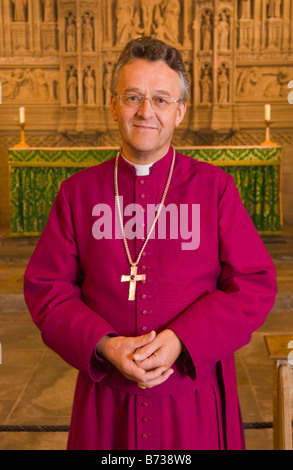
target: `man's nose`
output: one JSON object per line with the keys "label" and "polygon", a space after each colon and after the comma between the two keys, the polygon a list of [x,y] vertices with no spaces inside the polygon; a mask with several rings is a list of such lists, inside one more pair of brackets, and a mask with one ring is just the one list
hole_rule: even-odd
{"label": "man's nose", "polygon": [[145,118],[145,119],[150,117],[154,115],[154,112],[151,99],[152,98],[144,97],[144,99],[137,112],[137,114],[141,117]]}

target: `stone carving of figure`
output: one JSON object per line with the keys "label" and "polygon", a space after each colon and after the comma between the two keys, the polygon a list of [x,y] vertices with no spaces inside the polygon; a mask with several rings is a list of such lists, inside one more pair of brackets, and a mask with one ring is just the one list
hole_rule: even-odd
{"label": "stone carving of figure", "polygon": [[227,14],[224,10],[220,15],[220,20],[218,24],[218,47],[220,51],[224,51],[228,50],[229,46],[229,26]]}
{"label": "stone carving of figure", "polygon": [[224,64],[219,68],[218,75],[218,99],[220,104],[227,104],[228,102],[228,91],[229,81],[226,68]]}
{"label": "stone carving of figure", "polygon": [[201,80],[200,78],[201,94],[201,103],[204,104],[209,104],[211,101],[211,85],[212,85],[211,81],[210,72],[207,66],[203,69]]}
{"label": "stone carving of figure", "polygon": [[129,37],[129,26],[134,16],[134,0],[117,0],[115,9],[116,23],[116,38],[118,44],[122,44],[128,41]]}
{"label": "stone carving of figure", "polygon": [[16,90],[16,85],[15,80],[12,81],[12,77],[14,79],[13,74],[13,70],[11,73],[11,77],[9,73],[1,71],[0,78],[2,93],[2,98],[6,100],[10,99],[14,99],[15,96],[17,91]]}
{"label": "stone carving of figure", "polygon": [[207,51],[211,50],[212,29],[211,18],[210,14],[208,11],[204,14],[203,21],[201,30],[202,38],[202,50]]}
{"label": "stone carving of figure", "polygon": [[288,84],[290,80],[290,75],[287,71],[285,67],[281,67],[278,72],[277,75],[277,82],[279,86],[279,96],[285,97],[288,93]]}
{"label": "stone carving of figure", "polygon": [[32,70],[28,68],[26,68],[23,72],[21,85],[19,91],[18,98],[23,100],[32,99],[36,96],[36,81]]}
{"label": "stone carving of figure", "polygon": [[167,0],[162,4],[164,15],[165,31],[166,39],[174,43],[178,43],[179,37],[179,20],[181,8],[179,0]]}
{"label": "stone carving of figure", "polygon": [[192,100],[192,91],[193,85],[192,87],[193,81],[193,62],[188,59],[186,59],[185,58],[184,63],[186,70],[190,87],[190,91],[188,99],[189,102],[193,101]]}
{"label": "stone carving of figure", "polygon": [[136,37],[142,37],[144,33],[144,28],[140,26],[140,20],[139,11],[136,11],[134,15],[133,19],[131,23],[131,30],[130,35]]}
{"label": "stone carving of figure", "polygon": [[104,71],[103,81],[104,97],[104,103],[106,106],[110,105],[111,93],[110,89],[111,83],[112,73],[114,65],[113,62],[109,61],[105,66]]}
{"label": "stone carving of figure", "polygon": [[290,72],[289,74],[285,67],[281,67],[275,75],[274,71],[273,69],[271,74],[276,76],[269,82],[264,91],[264,96],[267,97],[271,98],[278,97],[286,97],[288,93],[288,84],[290,80]]}
{"label": "stone carving of figure", "polygon": [[67,99],[69,104],[73,104],[76,105],[77,103],[77,79],[75,70],[71,67],[68,74],[67,85]]}
{"label": "stone carving of figure", "polygon": [[141,19],[140,21],[139,13],[140,12],[136,11],[133,18],[129,21],[127,23],[124,27],[120,36],[119,42],[120,44],[124,44],[132,37],[138,38],[143,36],[144,30],[145,29],[140,26]]}
{"label": "stone carving of figure", "polygon": [[283,0],[268,0],[268,17],[271,18],[280,18],[281,16],[281,1]]}
{"label": "stone carving of figure", "polygon": [[[274,78],[270,80],[264,91],[264,96],[270,98],[275,98],[278,96],[282,96],[284,91],[286,95],[288,92],[288,84],[290,79],[288,75],[286,75],[285,69],[281,68],[277,73],[275,75],[274,70],[272,70],[272,75],[274,75]],[[284,84],[285,85],[285,89],[283,89]]]}
{"label": "stone carving of figure", "polygon": [[44,71],[40,69],[36,69],[34,72],[35,90],[36,97],[41,101],[48,101],[49,97],[49,83],[45,75]]}
{"label": "stone carving of figure", "polygon": [[27,0],[12,0],[12,1],[14,8],[14,21],[22,21],[22,22],[26,21],[27,15],[26,11],[27,7]]}
{"label": "stone carving of figure", "polygon": [[23,71],[19,69],[15,69],[8,73],[4,73],[2,70],[0,80],[2,84],[2,97],[6,99],[7,100],[12,100],[16,99],[19,93],[20,88],[23,82]]}
{"label": "stone carving of figure", "polygon": [[95,79],[93,75],[93,72],[89,66],[85,72],[84,77],[85,98],[85,104],[90,105],[96,104],[95,103]]}
{"label": "stone carving of figure", "polygon": [[[142,13],[142,17],[144,26],[144,31],[145,35],[150,36],[152,32],[152,30],[154,19],[154,13],[156,8],[161,2],[161,0],[140,0],[140,5]],[[165,2],[164,0],[163,5]]]}
{"label": "stone carving of figure", "polygon": [[257,67],[252,67],[248,69],[245,69],[240,73],[237,85],[236,94],[241,97],[245,97],[250,98],[257,97],[259,94],[259,89],[258,85],[260,84],[262,79],[262,75],[260,71],[259,71]]}
{"label": "stone carving of figure", "polygon": [[261,81],[262,77],[260,72],[257,67],[252,67],[247,70],[245,68],[240,74],[237,86],[236,92],[237,96],[238,94],[242,97],[252,98],[257,96],[259,92],[258,86]]}
{"label": "stone carving of figure", "polygon": [[55,0],[43,0],[44,17],[44,21],[47,22],[51,22],[55,21]]}
{"label": "stone carving of figure", "polygon": [[68,17],[67,21],[66,34],[66,51],[69,52],[75,52],[76,50],[76,26],[75,21],[71,13]]}
{"label": "stone carving of figure", "polygon": [[49,96],[49,101],[54,101],[58,99],[59,83],[59,71],[50,71],[50,73],[48,75]]}
{"label": "stone carving of figure", "polygon": [[56,100],[55,93],[57,94],[57,86],[59,78],[59,74],[55,75],[55,72],[46,70],[38,69],[33,70],[29,69],[14,69],[14,70],[7,72],[1,74],[0,80],[2,84],[2,94],[6,101],[12,101],[16,100],[20,102],[47,102]]}
{"label": "stone carving of figure", "polygon": [[83,51],[87,51],[92,52],[93,50],[93,38],[94,34],[93,31],[93,27],[91,23],[91,19],[89,14],[87,13],[85,16],[82,27]]}
{"label": "stone carving of figure", "polygon": [[242,19],[250,19],[251,17],[251,0],[241,0],[240,17]]}
{"label": "stone carving of figure", "polygon": [[164,41],[165,39],[165,23],[164,19],[161,15],[157,15],[156,19],[156,23],[153,27],[153,37],[160,40]]}

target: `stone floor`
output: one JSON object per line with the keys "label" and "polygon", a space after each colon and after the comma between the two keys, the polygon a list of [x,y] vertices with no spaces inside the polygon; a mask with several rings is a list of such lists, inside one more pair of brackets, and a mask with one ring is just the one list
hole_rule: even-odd
{"label": "stone floor", "polygon": [[[0,338],[2,357],[0,368],[0,425],[29,425],[48,426],[69,424],[76,372],[69,367],[54,353],[46,348],[42,342],[39,332],[32,322],[25,305],[22,294],[22,278],[25,267],[34,247],[36,239],[10,239],[4,230],[0,235]],[[277,270],[279,291],[275,305],[262,328],[253,334],[251,343],[236,353],[236,359],[239,394],[244,423],[272,423],[272,363],[268,356],[264,341],[264,334],[292,334],[293,340],[293,227],[285,225],[282,236],[264,237],[265,243],[276,265]],[[0,432],[0,450],[61,450],[66,448],[67,432]],[[265,429],[245,429],[247,450],[272,450],[272,428]]]}

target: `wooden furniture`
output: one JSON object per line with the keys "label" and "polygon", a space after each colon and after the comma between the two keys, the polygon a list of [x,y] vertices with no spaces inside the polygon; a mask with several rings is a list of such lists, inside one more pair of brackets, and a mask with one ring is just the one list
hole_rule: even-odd
{"label": "wooden furniture", "polygon": [[265,341],[269,356],[273,361],[273,428],[274,450],[292,450],[292,407],[293,385],[293,334],[291,335],[265,335]]}

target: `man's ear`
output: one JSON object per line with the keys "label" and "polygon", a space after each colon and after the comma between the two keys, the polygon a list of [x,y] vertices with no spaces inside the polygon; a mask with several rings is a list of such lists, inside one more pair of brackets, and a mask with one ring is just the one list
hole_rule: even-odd
{"label": "man's ear", "polygon": [[178,127],[183,120],[186,112],[187,107],[187,103],[185,102],[180,102],[177,110],[177,114],[175,122],[175,126]]}
{"label": "man's ear", "polygon": [[111,94],[111,99],[110,104],[112,116],[114,121],[117,121],[117,116],[116,107],[117,103],[116,98],[112,95]]}

